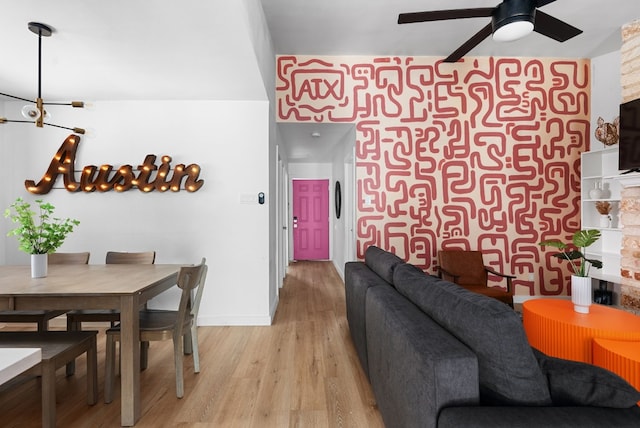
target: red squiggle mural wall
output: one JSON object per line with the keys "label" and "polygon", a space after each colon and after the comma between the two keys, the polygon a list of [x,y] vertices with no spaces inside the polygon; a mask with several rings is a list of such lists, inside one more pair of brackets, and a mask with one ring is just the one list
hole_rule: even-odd
{"label": "red squiggle mural wall", "polygon": [[358,256],[362,257],[367,246],[376,244],[433,273],[438,250],[444,248],[479,249],[485,253],[485,263],[496,269],[517,275],[516,294],[565,295],[568,271],[558,263],[547,263],[537,243],[544,239],[567,239],[579,226],[579,171],[580,153],[588,148],[590,88],[589,61],[560,59],[468,57],[461,63],[447,64],[434,57],[328,57],[280,56],[277,60],[276,94],[278,122],[296,122],[355,123],[358,191],[357,235]]}

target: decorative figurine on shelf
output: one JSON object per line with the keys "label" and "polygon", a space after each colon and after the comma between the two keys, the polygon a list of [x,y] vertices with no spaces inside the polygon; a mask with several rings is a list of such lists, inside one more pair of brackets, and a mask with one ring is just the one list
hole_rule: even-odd
{"label": "decorative figurine on shelf", "polygon": [[596,201],[595,204],[597,211],[601,214],[600,221],[600,227],[605,228],[610,228],[611,226],[612,218],[610,214],[612,207],[611,203],[606,201]]}
{"label": "decorative figurine on shelf", "polygon": [[600,199],[604,196],[603,195],[602,183],[598,181],[594,183],[594,188],[589,191],[589,194],[590,198],[596,200],[596,199]]}
{"label": "decorative figurine on shelf", "polygon": [[596,139],[604,144],[604,145],[609,146],[617,144],[619,141],[619,116],[614,119],[613,123],[604,122],[604,120],[602,117],[598,117],[597,124],[598,125],[595,131],[595,135]]}

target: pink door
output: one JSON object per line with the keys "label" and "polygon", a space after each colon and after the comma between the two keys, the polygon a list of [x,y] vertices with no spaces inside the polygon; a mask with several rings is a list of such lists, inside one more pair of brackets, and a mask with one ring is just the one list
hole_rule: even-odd
{"label": "pink door", "polygon": [[293,180],[293,234],[294,260],[325,260],[329,258],[329,180]]}

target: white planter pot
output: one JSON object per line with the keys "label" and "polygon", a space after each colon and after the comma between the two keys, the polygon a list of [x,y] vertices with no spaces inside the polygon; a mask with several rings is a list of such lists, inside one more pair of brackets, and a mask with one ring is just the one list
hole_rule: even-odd
{"label": "white planter pot", "polygon": [[591,285],[592,281],[590,277],[583,277],[572,275],[571,280],[571,299],[574,306],[574,311],[581,313],[589,313],[590,307],[592,303],[592,290]]}
{"label": "white planter pot", "polygon": [[599,223],[601,228],[610,228],[612,224],[612,219],[611,215],[607,214],[608,215],[601,215],[600,217],[600,221]]}
{"label": "white planter pot", "polygon": [[48,254],[31,254],[31,274],[32,278],[39,278],[47,276],[48,258]]}

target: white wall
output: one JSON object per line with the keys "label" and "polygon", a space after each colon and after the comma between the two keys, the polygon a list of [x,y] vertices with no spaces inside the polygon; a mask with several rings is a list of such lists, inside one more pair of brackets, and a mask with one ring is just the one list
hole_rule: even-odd
{"label": "white wall", "polygon": [[[344,267],[345,263],[348,259],[347,250],[348,246],[346,240],[351,238],[347,233],[347,222],[349,218],[348,209],[348,205],[353,203],[352,183],[347,179],[346,168],[352,168],[352,155],[355,144],[355,128],[351,128],[353,129],[345,135],[343,139],[336,148],[332,164],[332,174],[333,180],[330,187],[331,199],[331,215],[333,223],[333,238],[331,247],[333,251],[332,259],[336,269],[341,277],[344,279]],[[341,193],[342,205],[340,218],[336,218],[335,201],[335,184],[338,180],[341,185]]]}
{"label": "white wall", "polygon": [[591,59],[592,86],[591,89],[591,121],[590,150],[600,150],[605,147],[603,143],[599,142],[594,136],[598,117],[602,117],[607,122],[612,123],[615,118],[619,115],[619,107],[622,97],[621,82],[620,78],[621,74],[621,56],[620,51],[614,51]]}
{"label": "white wall", "polygon": [[[81,139],[76,162],[77,171],[86,165],[140,165],[147,154],[170,155],[174,163],[199,163],[205,184],[198,192],[143,193],[137,190],[122,192],[70,193],[63,189],[55,189],[42,197],[54,205],[58,216],[78,218],[82,223],[59,250],[64,251],[91,251],[91,263],[102,263],[107,250],[139,251],[152,249],[157,251],[157,263],[197,263],[203,256],[207,258],[210,270],[200,312],[200,325],[246,324],[265,325],[270,323],[269,208],[269,106],[267,101],[183,101],[149,102],[127,101],[123,102],[96,102],[92,108],[81,110],[59,107],[50,109],[56,123],[87,128],[89,133]],[[25,190],[24,179],[39,181],[68,132],[52,128],[39,129],[30,124],[4,124],[0,136],[3,161],[1,207],[6,207],[18,196],[32,201],[37,198]],[[9,221],[3,218],[1,262],[8,264],[28,264],[28,256],[19,252],[15,238],[5,237]],[[18,117],[22,103],[9,102],[4,105],[6,116]],[[164,296],[153,304],[163,306],[172,305],[177,294]],[[266,192],[266,205],[258,205],[258,192]],[[247,196],[256,197],[252,203],[241,203]]]}
{"label": "white wall", "polygon": [[249,34],[257,64],[260,71],[265,92],[265,99],[270,100],[268,118],[269,129],[268,134],[269,149],[268,154],[268,163],[269,171],[268,192],[272,199],[268,202],[269,220],[269,244],[268,248],[269,284],[268,295],[270,316],[273,320],[278,304],[278,291],[283,282],[284,274],[279,267],[286,264],[279,249],[282,244],[281,230],[282,232],[281,214],[276,197],[279,184],[278,179],[278,170],[277,147],[279,143],[276,131],[275,93],[275,52],[260,0],[243,0],[246,12],[246,21],[244,26]]}
{"label": "white wall", "polygon": [[[7,193],[1,183],[8,183],[10,180],[12,170],[5,165],[6,161],[11,158],[11,153],[13,153],[13,148],[7,143],[6,134],[1,130],[9,125],[5,124],[0,126],[0,164],[3,164],[0,167],[0,201],[3,205],[0,208],[0,213],[4,213],[4,208],[6,207],[4,195]],[[0,223],[0,242],[3,242],[10,225],[3,217]],[[5,245],[0,245],[0,265],[6,258],[5,249]],[[4,103],[0,103],[0,116],[5,117],[4,108]]]}

